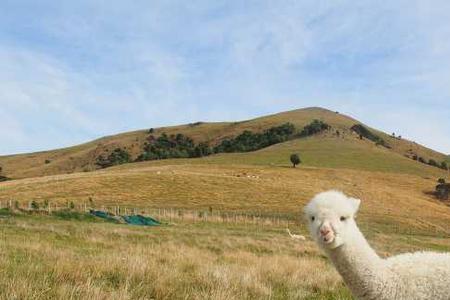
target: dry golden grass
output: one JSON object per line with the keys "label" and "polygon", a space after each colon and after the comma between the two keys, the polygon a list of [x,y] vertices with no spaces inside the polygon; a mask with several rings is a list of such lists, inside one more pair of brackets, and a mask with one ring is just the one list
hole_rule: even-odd
{"label": "dry golden grass", "polygon": [[228,227],[211,224],[183,225],[157,228],[138,228],[121,225],[70,221],[58,221],[48,217],[17,217],[1,221],[0,258],[0,298],[5,299],[350,299],[339,277],[311,243],[299,244],[289,239],[281,229],[264,230],[250,227]]}
{"label": "dry golden grass", "polygon": [[98,172],[70,174],[19,180],[0,183],[0,201],[4,202],[11,200],[27,203],[32,200],[42,201],[47,200],[54,204],[58,203],[64,205],[69,201],[76,203],[86,203],[90,197],[97,206],[106,205],[124,205],[135,207],[206,209],[257,212],[297,214],[303,206],[315,193],[329,189],[338,189],[363,200],[361,214],[363,223],[369,222],[399,226],[403,228],[412,226],[415,230],[449,233],[450,229],[450,208],[424,192],[433,190],[436,178],[413,175],[378,172],[370,172],[340,169],[299,168],[213,164],[190,164],[160,165],[160,163],[138,163]]}
{"label": "dry golden grass", "polygon": [[[45,216],[19,216],[0,218],[0,298],[5,299],[351,299],[349,292],[332,266],[311,241],[299,242],[289,238],[283,228],[203,223],[199,224],[181,223],[169,226],[146,228],[97,222],[66,220]],[[418,235],[409,238],[396,235],[387,235],[375,232],[370,228],[368,234],[371,243],[384,255],[419,249],[450,250],[450,241],[444,238]],[[303,226],[290,228],[305,234]]]}

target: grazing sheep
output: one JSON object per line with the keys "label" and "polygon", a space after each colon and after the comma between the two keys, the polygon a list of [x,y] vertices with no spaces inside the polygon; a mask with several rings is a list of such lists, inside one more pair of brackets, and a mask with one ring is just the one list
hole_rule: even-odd
{"label": "grazing sheep", "polygon": [[311,236],[331,260],[354,296],[358,299],[399,300],[417,300],[421,299],[450,300],[450,253],[422,252],[403,254],[385,259],[380,258],[369,245],[357,226],[354,218],[360,204],[360,200],[348,197],[337,191],[329,191],[316,195],[307,205],[304,211],[308,220]]}

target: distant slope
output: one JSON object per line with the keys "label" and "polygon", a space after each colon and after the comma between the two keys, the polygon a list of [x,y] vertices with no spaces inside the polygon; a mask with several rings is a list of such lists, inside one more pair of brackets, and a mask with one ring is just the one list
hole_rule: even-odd
{"label": "distant slope", "polygon": [[[370,160],[369,152],[373,152],[375,156],[386,151],[400,155],[410,155],[411,151],[427,160],[431,158],[441,162],[447,157],[443,154],[432,150],[404,139],[399,140],[387,134],[374,130],[379,135],[393,148],[389,150],[380,149],[371,143],[362,148],[362,142],[357,140],[350,130],[351,126],[360,122],[348,116],[320,108],[306,108],[275,114],[241,122],[199,123],[168,127],[156,128],[153,134],[157,136],[164,132],[168,134],[182,133],[192,138],[197,142],[204,141],[214,145],[223,139],[235,136],[246,130],[257,132],[288,122],[292,123],[299,129],[316,119],[322,120],[333,127],[331,134],[321,140],[323,147],[318,144],[314,146],[316,150],[309,152],[302,151],[303,143],[312,144],[306,141],[292,141],[284,145],[277,145],[253,154],[248,153],[241,155],[237,154],[229,157],[243,157],[247,162],[266,161],[265,156],[280,157],[274,162],[279,164],[286,154],[291,151],[303,152],[304,158],[308,164],[327,167],[361,168],[361,157],[366,157]],[[0,157],[0,164],[3,168],[3,175],[12,178],[22,178],[79,172],[91,171],[98,168],[95,163],[98,156],[112,151],[116,148],[122,148],[126,150],[135,158],[141,153],[148,136],[148,129],[105,137],[79,146],[43,152]],[[397,162],[392,162],[392,166],[388,168],[378,168],[384,170],[398,170],[399,172],[416,173],[424,169],[428,171],[428,167],[413,161],[406,163],[404,158],[398,158],[399,167],[395,167]],[[330,135],[338,129],[347,142],[343,143]],[[375,165],[377,160],[381,163],[382,159],[364,162],[365,165]],[[269,154],[277,150],[284,151],[283,154]],[[219,155],[217,159],[221,159],[222,155]],[[331,159],[324,159],[320,157],[327,157]],[[358,151],[364,151],[365,155]],[[294,146],[298,143],[299,147]]]}
{"label": "distant slope", "polygon": [[361,140],[355,135],[339,138],[322,135],[312,137],[303,139],[298,139],[279,144],[254,152],[226,154],[221,154],[205,158],[203,159],[215,163],[226,163],[245,164],[290,166],[289,158],[292,153],[298,153],[302,161],[301,166],[303,165],[324,168],[341,168],[361,170],[411,174],[427,176],[438,176],[444,172],[440,169],[419,163],[415,161],[381,146],[376,146],[373,142],[366,140]]}
{"label": "distant slope", "polygon": [[340,189],[353,196],[361,198],[363,202],[360,218],[372,225],[382,226],[387,231],[399,228],[414,229],[429,233],[450,234],[450,220],[449,207],[424,192],[434,189],[435,178],[424,178],[414,175],[354,170],[301,167],[296,169],[281,167],[222,164],[192,164],[190,160],[181,160],[190,164],[179,163],[180,160],[169,160],[163,165],[159,162],[147,162],[124,165],[96,172],[70,174],[18,180],[0,183],[0,200],[3,204],[11,199],[27,206],[30,200],[35,200],[42,204],[45,200],[50,202],[53,208],[56,204],[66,206],[69,201],[79,204],[91,204],[90,198],[96,207],[120,205],[130,207],[181,208],[210,210],[237,210],[245,212],[285,213],[298,216],[300,209],[315,193],[329,189]]}

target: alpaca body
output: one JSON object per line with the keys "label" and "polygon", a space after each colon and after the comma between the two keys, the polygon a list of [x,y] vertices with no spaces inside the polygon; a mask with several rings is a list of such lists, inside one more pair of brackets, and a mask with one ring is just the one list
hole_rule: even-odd
{"label": "alpaca body", "polygon": [[360,201],[358,199],[348,198],[340,192],[330,191],[318,195],[305,207],[305,213],[309,220],[311,235],[330,259],[355,297],[361,300],[450,300],[450,253],[421,252],[403,254],[384,259],[380,258],[367,242],[354,221],[354,215],[358,209]]}
{"label": "alpaca body", "polygon": [[450,254],[446,253],[420,252],[415,253],[408,253],[399,255],[386,259],[387,268],[397,275],[402,285],[409,288],[405,290],[403,298],[396,299],[435,299],[450,300]]}
{"label": "alpaca body", "polygon": [[385,259],[379,258],[366,242],[360,240],[358,244],[344,245],[332,251],[325,251],[352,292],[360,300],[423,300],[427,299],[446,300],[450,299],[450,255],[445,253],[422,252],[402,254]]}

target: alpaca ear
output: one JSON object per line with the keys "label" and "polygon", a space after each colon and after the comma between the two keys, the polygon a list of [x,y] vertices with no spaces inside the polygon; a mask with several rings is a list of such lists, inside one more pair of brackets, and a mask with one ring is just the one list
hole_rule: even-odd
{"label": "alpaca ear", "polygon": [[358,211],[361,201],[360,199],[353,198],[349,198],[351,201],[355,214]]}

